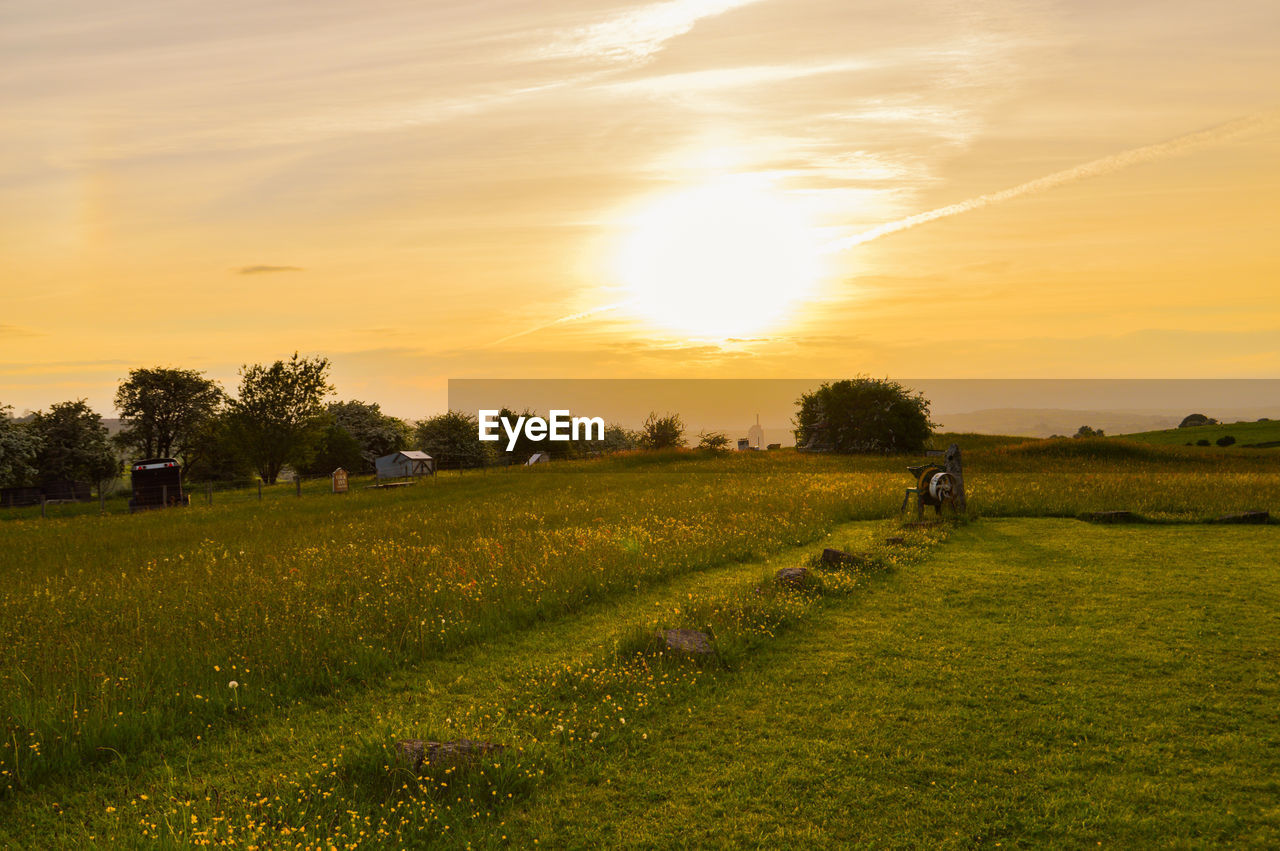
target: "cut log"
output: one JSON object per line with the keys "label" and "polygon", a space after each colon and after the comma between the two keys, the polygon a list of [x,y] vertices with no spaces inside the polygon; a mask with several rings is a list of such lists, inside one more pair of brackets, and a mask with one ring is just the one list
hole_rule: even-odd
{"label": "cut log", "polygon": [[463,739],[441,742],[411,739],[398,741],[395,744],[397,763],[416,772],[424,765],[433,766],[460,767],[471,764],[485,756],[497,753],[505,749],[505,745],[495,743]]}
{"label": "cut log", "polygon": [[885,543],[888,545],[906,545],[906,539],[902,536],[892,536],[885,539]]}

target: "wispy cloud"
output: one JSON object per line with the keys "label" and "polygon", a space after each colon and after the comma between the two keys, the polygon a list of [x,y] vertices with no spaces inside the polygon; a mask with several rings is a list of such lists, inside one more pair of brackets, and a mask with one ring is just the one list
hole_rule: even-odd
{"label": "wispy cloud", "polygon": [[27,327],[4,324],[0,324],[0,337],[32,337],[45,336],[45,333]]}
{"label": "wispy cloud", "polygon": [[599,22],[570,29],[560,34],[537,52],[541,57],[562,58],[577,57],[630,62],[644,61],[660,51],[668,41],[690,32],[700,20],[753,4],[762,0],[667,0],[636,7]]}
{"label": "wispy cloud", "polygon": [[235,272],[241,275],[249,275],[288,272],[294,272],[305,271],[302,267],[283,265],[251,265],[237,268]]}

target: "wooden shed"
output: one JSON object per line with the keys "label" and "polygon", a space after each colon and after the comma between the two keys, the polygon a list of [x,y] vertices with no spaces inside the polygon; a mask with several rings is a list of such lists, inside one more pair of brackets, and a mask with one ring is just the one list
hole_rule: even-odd
{"label": "wooden shed", "polygon": [[437,466],[433,458],[424,452],[415,450],[405,450],[382,456],[375,460],[376,475],[379,480],[388,479],[406,479],[434,475]]}

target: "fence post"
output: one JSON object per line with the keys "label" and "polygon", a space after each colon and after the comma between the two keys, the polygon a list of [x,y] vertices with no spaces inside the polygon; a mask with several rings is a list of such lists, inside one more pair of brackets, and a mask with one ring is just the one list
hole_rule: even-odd
{"label": "fence post", "polygon": [[262,482],[260,478],[257,483],[258,497],[259,501],[263,500],[262,499]]}
{"label": "fence post", "polygon": [[212,484],[211,482],[206,484],[206,490],[207,504],[210,505],[212,504],[212,495],[213,491]]}
{"label": "fence post", "polygon": [[41,497],[41,518],[47,518],[47,500],[46,496],[42,494]]}
{"label": "fence post", "polygon": [[296,496],[300,498],[302,494],[301,485],[301,480],[300,476],[296,475],[295,476],[296,492]]}
{"label": "fence post", "polygon": [[167,507],[169,503],[168,498],[168,489],[167,485],[162,485],[162,506]]}
{"label": "fence post", "polygon": [[105,512],[105,498],[103,490],[100,484],[98,490],[99,490],[100,514]]}

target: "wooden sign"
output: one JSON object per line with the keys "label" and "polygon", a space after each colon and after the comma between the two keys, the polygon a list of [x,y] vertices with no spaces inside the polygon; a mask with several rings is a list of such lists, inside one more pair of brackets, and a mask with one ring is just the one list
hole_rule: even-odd
{"label": "wooden sign", "polygon": [[333,493],[346,493],[348,490],[348,472],[341,468],[337,468],[332,474],[332,485]]}

